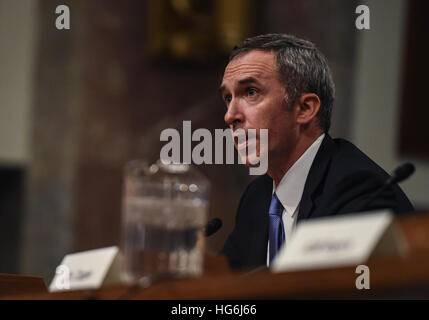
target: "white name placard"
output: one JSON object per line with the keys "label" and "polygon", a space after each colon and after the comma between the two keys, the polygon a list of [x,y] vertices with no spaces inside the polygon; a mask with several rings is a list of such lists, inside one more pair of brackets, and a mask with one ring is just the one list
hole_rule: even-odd
{"label": "white name placard", "polygon": [[393,214],[387,210],[381,210],[364,213],[343,215],[338,217],[329,217],[305,221],[297,225],[296,231],[288,245],[281,249],[273,263],[271,270],[275,272],[280,272],[292,270],[332,267],[362,264],[372,256],[397,253],[401,254],[405,249],[405,242],[394,220]]}
{"label": "white name placard", "polygon": [[50,285],[49,290],[51,292],[68,290],[89,289],[97,289],[104,285],[115,283],[120,281],[119,270],[119,250],[117,246],[110,247],[69,254],[65,256],[61,263],[56,269],[56,273]]}

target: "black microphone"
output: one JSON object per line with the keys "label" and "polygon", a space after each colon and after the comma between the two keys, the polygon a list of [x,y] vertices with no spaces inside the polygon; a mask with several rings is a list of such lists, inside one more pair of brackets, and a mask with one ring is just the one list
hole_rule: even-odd
{"label": "black microphone", "polygon": [[217,232],[222,226],[222,220],[218,218],[214,218],[207,223],[205,229],[205,236],[207,237]]}
{"label": "black microphone", "polygon": [[401,182],[406,179],[412,174],[415,172],[415,166],[411,163],[406,163],[396,168],[392,174],[392,175],[385,183],[385,185],[392,185],[392,184]]}
{"label": "black microphone", "polygon": [[370,196],[368,200],[361,206],[361,210],[362,210],[366,209],[371,202],[382,192],[393,185],[393,184],[398,183],[403,181],[413,174],[415,171],[415,166],[411,163],[407,163],[403,164],[398,167],[394,170],[392,174],[385,182],[382,187],[378,189],[375,193]]}

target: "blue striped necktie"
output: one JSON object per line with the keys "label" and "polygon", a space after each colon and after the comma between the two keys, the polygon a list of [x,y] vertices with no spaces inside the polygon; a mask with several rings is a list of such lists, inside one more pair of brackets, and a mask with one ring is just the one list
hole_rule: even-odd
{"label": "blue striped necktie", "polygon": [[270,266],[272,261],[275,257],[283,244],[285,240],[285,235],[283,223],[282,218],[282,214],[284,209],[276,194],[274,192],[273,194],[269,209],[269,260]]}

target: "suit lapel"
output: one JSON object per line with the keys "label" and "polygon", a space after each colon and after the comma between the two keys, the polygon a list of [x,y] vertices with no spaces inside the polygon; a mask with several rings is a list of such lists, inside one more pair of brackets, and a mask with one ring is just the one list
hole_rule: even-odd
{"label": "suit lapel", "polygon": [[303,194],[301,199],[298,217],[298,222],[301,220],[308,219],[311,215],[312,210],[314,205],[314,195],[317,188],[323,180],[330,162],[334,145],[332,138],[327,134],[326,134],[318,151],[311,167],[304,187]]}

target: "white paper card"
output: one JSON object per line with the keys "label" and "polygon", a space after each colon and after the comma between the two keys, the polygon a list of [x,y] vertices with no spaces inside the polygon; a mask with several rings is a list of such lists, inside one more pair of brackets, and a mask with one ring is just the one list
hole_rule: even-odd
{"label": "white paper card", "polygon": [[51,292],[68,290],[89,289],[95,289],[99,288],[103,285],[119,282],[119,250],[117,246],[85,251],[66,255],[56,270],[56,274],[51,283],[49,290]]}
{"label": "white paper card", "polygon": [[295,233],[287,246],[280,250],[270,269],[275,272],[303,269],[353,265],[361,264],[375,253],[388,253],[401,252],[404,244],[396,227],[392,213],[388,210],[383,210],[335,217],[329,217],[305,221],[298,225]]}

